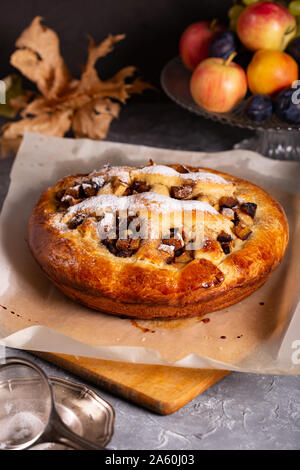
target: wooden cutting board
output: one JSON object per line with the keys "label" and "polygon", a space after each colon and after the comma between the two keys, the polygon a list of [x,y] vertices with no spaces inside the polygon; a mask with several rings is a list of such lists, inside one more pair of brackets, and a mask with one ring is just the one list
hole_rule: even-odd
{"label": "wooden cutting board", "polygon": [[82,357],[78,358],[68,355],[34,352],[38,356],[67,370],[107,390],[112,393],[160,414],[171,414],[180,408],[228,374],[229,371],[219,371],[192,369],[152,365],[136,364],[102,360]]}

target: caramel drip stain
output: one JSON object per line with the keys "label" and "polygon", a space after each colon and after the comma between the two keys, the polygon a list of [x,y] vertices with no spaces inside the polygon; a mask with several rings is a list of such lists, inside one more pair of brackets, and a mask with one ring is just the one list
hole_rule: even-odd
{"label": "caramel drip stain", "polygon": [[[19,314],[14,311],[10,311],[11,314],[17,316],[15,317],[23,318],[22,315]],[[4,310],[8,310],[8,308],[0,304],[0,307],[4,309]],[[33,321],[30,318],[29,317],[28,319],[25,320],[29,322]],[[34,321],[35,323],[39,324],[39,322],[38,321]]]}
{"label": "caramel drip stain", "polygon": [[194,319],[184,318],[182,319],[170,319],[152,320],[147,322],[150,326],[150,327],[158,329],[160,328],[170,330],[176,329],[180,327],[187,327],[191,326],[191,322],[194,322]]}
{"label": "caramel drip stain", "polygon": [[199,317],[188,318],[176,319],[163,319],[151,320],[145,321],[145,324],[151,328],[160,329],[170,330],[174,330],[180,328],[188,328],[193,327],[198,323],[203,321],[204,319],[204,323],[208,323],[210,320],[209,318],[203,319],[203,315]]}
{"label": "caramel drip stain", "polygon": [[211,321],[210,318],[206,317],[205,318],[205,314],[203,315],[199,315],[201,316],[197,317],[197,323],[204,323],[206,324],[210,322]]}
{"label": "caramel drip stain", "polygon": [[20,315],[13,311],[9,312],[14,315],[16,315],[16,316],[21,318],[21,315]]}
{"label": "caramel drip stain", "polygon": [[155,333],[155,330],[149,329],[151,328],[144,327],[135,321],[135,320],[132,319],[130,320],[132,325],[141,330],[142,332],[147,333]]}

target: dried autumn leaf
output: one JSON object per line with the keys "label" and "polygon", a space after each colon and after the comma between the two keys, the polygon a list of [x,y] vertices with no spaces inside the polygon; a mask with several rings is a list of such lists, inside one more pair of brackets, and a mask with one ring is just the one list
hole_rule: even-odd
{"label": "dried autumn leaf", "polygon": [[28,101],[31,97],[32,96],[32,92],[28,91],[26,91],[22,94],[20,94],[20,95],[10,99],[10,103],[13,108],[15,111],[17,113],[26,106]]}
{"label": "dried autumn leaf", "polygon": [[137,70],[135,66],[129,66],[122,69],[114,76],[106,81],[101,81],[98,77],[97,86],[94,81],[93,92],[94,96],[98,98],[102,98],[107,97],[112,98],[121,102],[125,104],[132,94],[136,94],[141,93],[146,89],[154,89],[151,85],[141,79],[137,78],[131,83],[127,83],[126,80],[134,75]]}
{"label": "dried autumn leaf", "polygon": [[32,118],[25,118],[19,121],[5,124],[2,129],[2,137],[5,139],[14,139],[23,136],[24,132],[29,131],[35,132],[51,136],[63,137],[64,135],[70,128],[73,111],[69,109],[70,110],[56,111],[49,113],[44,113]]}
{"label": "dried autumn leaf", "polygon": [[11,64],[20,70],[26,77],[35,82],[41,93],[49,99],[56,98],[67,89],[70,79],[66,66],[60,54],[59,39],[57,35],[53,30],[41,25],[42,17],[36,16],[28,28],[26,28],[18,39],[16,45],[19,49],[11,56]]}
{"label": "dried autumn leaf", "polygon": [[93,96],[90,96],[86,94],[82,94],[78,95],[76,93],[74,94],[69,96],[65,98],[65,100],[58,103],[57,104],[57,109],[65,109],[70,108],[74,110],[74,111],[80,108],[90,102],[93,98]]}
{"label": "dried autumn leaf", "polygon": [[140,94],[146,89],[154,89],[154,87],[145,81],[144,81],[138,77],[130,84],[129,93],[132,94]]}
{"label": "dried autumn leaf", "polygon": [[113,83],[119,84],[124,82],[124,80],[131,77],[136,73],[137,69],[136,67],[132,66],[127,66],[118,71],[110,80]]}
{"label": "dried autumn leaf", "polygon": [[[33,116],[37,115],[44,112],[53,112],[54,109],[61,110],[69,108],[74,110],[90,101],[91,97],[87,95],[78,95],[76,91],[75,92],[71,92],[55,100],[49,100],[43,96],[39,95],[24,108],[21,114],[22,117]],[[78,81],[75,82],[78,83]]]}
{"label": "dried autumn leaf", "polygon": [[118,72],[111,78],[105,81],[99,81],[98,87],[96,93],[96,97],[103,97],[107,96],[115,99],[123,103],[131,96],[129,92],[131,85],[125,82],[127,79],[132,77],[136,72],[136,67],[132,66],[127,66],[122,69]]}
{"label": "dried autumn leaf", "polygon": [[51,111],[51,107],[47,100],[43,97],[39,95],[38,97],[37,97],[33,100],[22,110],[21,115],[22,117],[26,117],[30,115],[35,116],[42,113]]}
{"label": "dried autumn leaf", "polygon": [[102,139],[106,137],[111,121],[119,115],[121,107],[117,102],[125,103],[133,93],[141,93],[144,89],[153,87],[138,78],[130,82],[138,69],[133,66],[124,67],[109,80],[101,80],[95,67],[97,60],[106,55],[113,50],[115,44],[123,39],[124,35],[111,35],[98,45],[90,38],[87,61],[82,73],[80,80],[74,79],[69,75],[64,62],[60,54],[59,41],[57,34],[52,30],[41,25],[41,17],[36,17],[18,39],[16,45],[19,49],[11,56],[11,63],[27,77],[35,82],[41,94],[25,106],[25,102],[21,98],[14,104],[23,108],[21,121],[5,125],[2,129],[1,144],[12,142],[22,136],[25,131],[33,131],[50,135],[63,136],[72,125],[75,137],[88,137],[94,139]]}
{"label": "dried autumn leaf", "polygon": [[118,35],[110,35],[103,41],[99,45],[95,45],[94,41],[91,37],[88,49],[88,58],[79,83],[77,91],[79,93],[96,93],[102,82],[99,78],[96,70],[95,65],[98,59],[105,56],[113,50],[114,44],[120,41],[125,38],[125,35],[122,34]]}
{"label": "dried autumn leaf", "polygon": [[38,56],[32,51],[27,49],[19,49],[12,54],[10,61],[11,64],[22,72],[22,74],[37,84],[37,86],[42,93],[47,92],[47,84],[49,73],[48,68],[43,61],[39,60]]}
{"label": "dried autumn leaf", "polygon": [[128,85],[124,83],[116,85],[117,84],[112,84],[109,80],[106,82],[102,82],[103,86],[99,89],[97,93],[94,94],[94,97],[101,98],[109,97],[119,101],[124,104],[125,104],[127,100],[130,96],[128,92]]}
{"label": "dried autumn leaf", "polygon": [[119,104],[107,98],[103,99],[95,99],[78,110],[73,117],[72,126],[76,137],[87,137],[93,139],[104,139],[106,136],[110,126],[111,121],[118,116],[121,108]]}

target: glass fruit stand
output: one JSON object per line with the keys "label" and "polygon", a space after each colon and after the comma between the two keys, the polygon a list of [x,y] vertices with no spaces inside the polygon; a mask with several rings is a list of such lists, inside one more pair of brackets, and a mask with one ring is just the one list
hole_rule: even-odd
{"label": "glass fruit stand", "polygon": [[235,145],[235,148],[252,150],[257,152],[270,158],[284,160],[296,160],[300,161],[300,125],[294,125],[283,122],[273,114],[271,118],[261,124],[257,124],[246,117],[243,112],[244,105],[244,101],[228,113],[216,113],[207,111],[195,103],[190,93],[190,84],[191,72],[185,68],[179,57],[176,57],[168,62],[163,69],[161,76],[161,85],[166,94],[176,103],[191,112],[218,122],[241,128],[257,131],[253,137],[245,140]]}

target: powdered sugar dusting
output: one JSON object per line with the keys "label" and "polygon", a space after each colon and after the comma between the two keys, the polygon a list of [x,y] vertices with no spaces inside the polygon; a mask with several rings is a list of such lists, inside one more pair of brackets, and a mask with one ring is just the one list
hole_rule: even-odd
{"label": "powdered sugar dusting", "polygon": [[124,169],[124,167],[110,167],[107,173],[109,178],[113,177],[117,177],[120,180],[125,183],[130,183],[130,174],[128,170]]}
{"label": "powdered sugar dusting", "polygon": [[104,186],[105,180],[103,176],[95,176],[91,178],[91,182],[99,186],[100,187]]}
{"label": "powdered sugar dusting", "polygon": [[201,171],[197,172],[193,172],[185,174],[180,174],[180,177],[184,179],[196,181],[195,182],[201,181],[210,182],[218,184],[228,184],[227,180],[226,180],[222,177],[218,175],[204,171]]}
{"label": "powdered sugar dusting", "polygon": [[[116,177],[121,181],[128,184],[130,183],[130,170],[125,167],[120,167],[116,166],[112,167],[106,165],[98,171],[93,172],[88,176],[92,176],[92,180],[93,182],[97,182],[101,187],[104,183],[106,178],[108,180],[111,178]],[[94,173],[104,173],[102,174],[93,176]]]}
{"label": "powdered sugar dusting", "polygon": [[175,248],[176,247],[172,245],[160,244],[160,247],[159,245],[158,249],[166,252],[170,254],[171,255],[173,255]]}
{"label": "powdered sugar dusting", "polygon": [[223,208],[222,210],[222,214],[224,217],[233,218],[234,216],[234,211],[232,209],[228,208]]}
{"label": "powdered sugar dusting", "polygon": [[185,173],[183,174],[178,172],[174,169],[170,167],[163,165],[154,165],[152,166],[148,166],[138,170],[133,170],[131,173],[133,176],[141,173],[173,177],[176,176],[184,180],[191,180],[195,182],[200,181],[206,181],[215,183],[220,184],[227,184],[228,182],[222,177],[213,173],[207,172],[203,170],[196,172]]}
{"label": "powdered sugar dusting", "polygon": [[4,404],[4,408],[7,414],[11,414],[10,413],[13,407],[12,403],[5,402],[7,403]]}
{"label": "powdered sugar dusting", "polygon": [[133,170],[131,174],[134,176],[134,175],[142,173],[158,175],[167,176],[176,176],[180,175],[177,171],[170,167],[163,165],[155,165],[151,166],[148,166],[141,169],[135,170]]}
{"label": "powdered sugar dusting", "polygon": [[[169,177],[177,177],[183,180],[191,180],[195,183],[199,181],[216,183],[217,184],[228,184],[228,182],[222,177],[213,173],[203,170],[195,172],[184,173],[184,174],[178,172],[174,169],[165,165],[158,165],[148,166],[138,169],[131,170],[130,168],[117,166],[111,167],[106,165],[98,171],[95,171],[88,176],[92,176],[92,180],[93,182],[97,182],[101,187],[104,183],[104,179],[108,180],[113,177],[117,177],[121,181],[128,184],[130,183],[130,179],[142,174],[151,175],[159,175]],[[93,176],[95,173],[102,173],[99,175]]]}
{"label": "powdered sugar dusting", "polygon": [[8,416],[0,420],[0,438],[1,442],[5,445],[16,445],[24,442],[28,440],[29,441],[38,435],[42,431],[44,426],[42,422],[39,417],[32,413],[27,411],[22,411],[12,416]]}
{"label": "powdered sugar dusting", "polygon": [[181,200],[171,199],[170,197],[152,192],[147,192],[129,196],[119,197],[109,194],[104,194],[90,198],[70,207],[67,212],[67,215],[71,215],[78,212],[84,212],[89,211],[93,212],[110,209],[112,211],[126,211],[130,210],[135,211],[149,210],[155,212],[172,212],[193,211],[207,212],[213,214],[219,214],[212,206],[205,202],[193,200]]}

